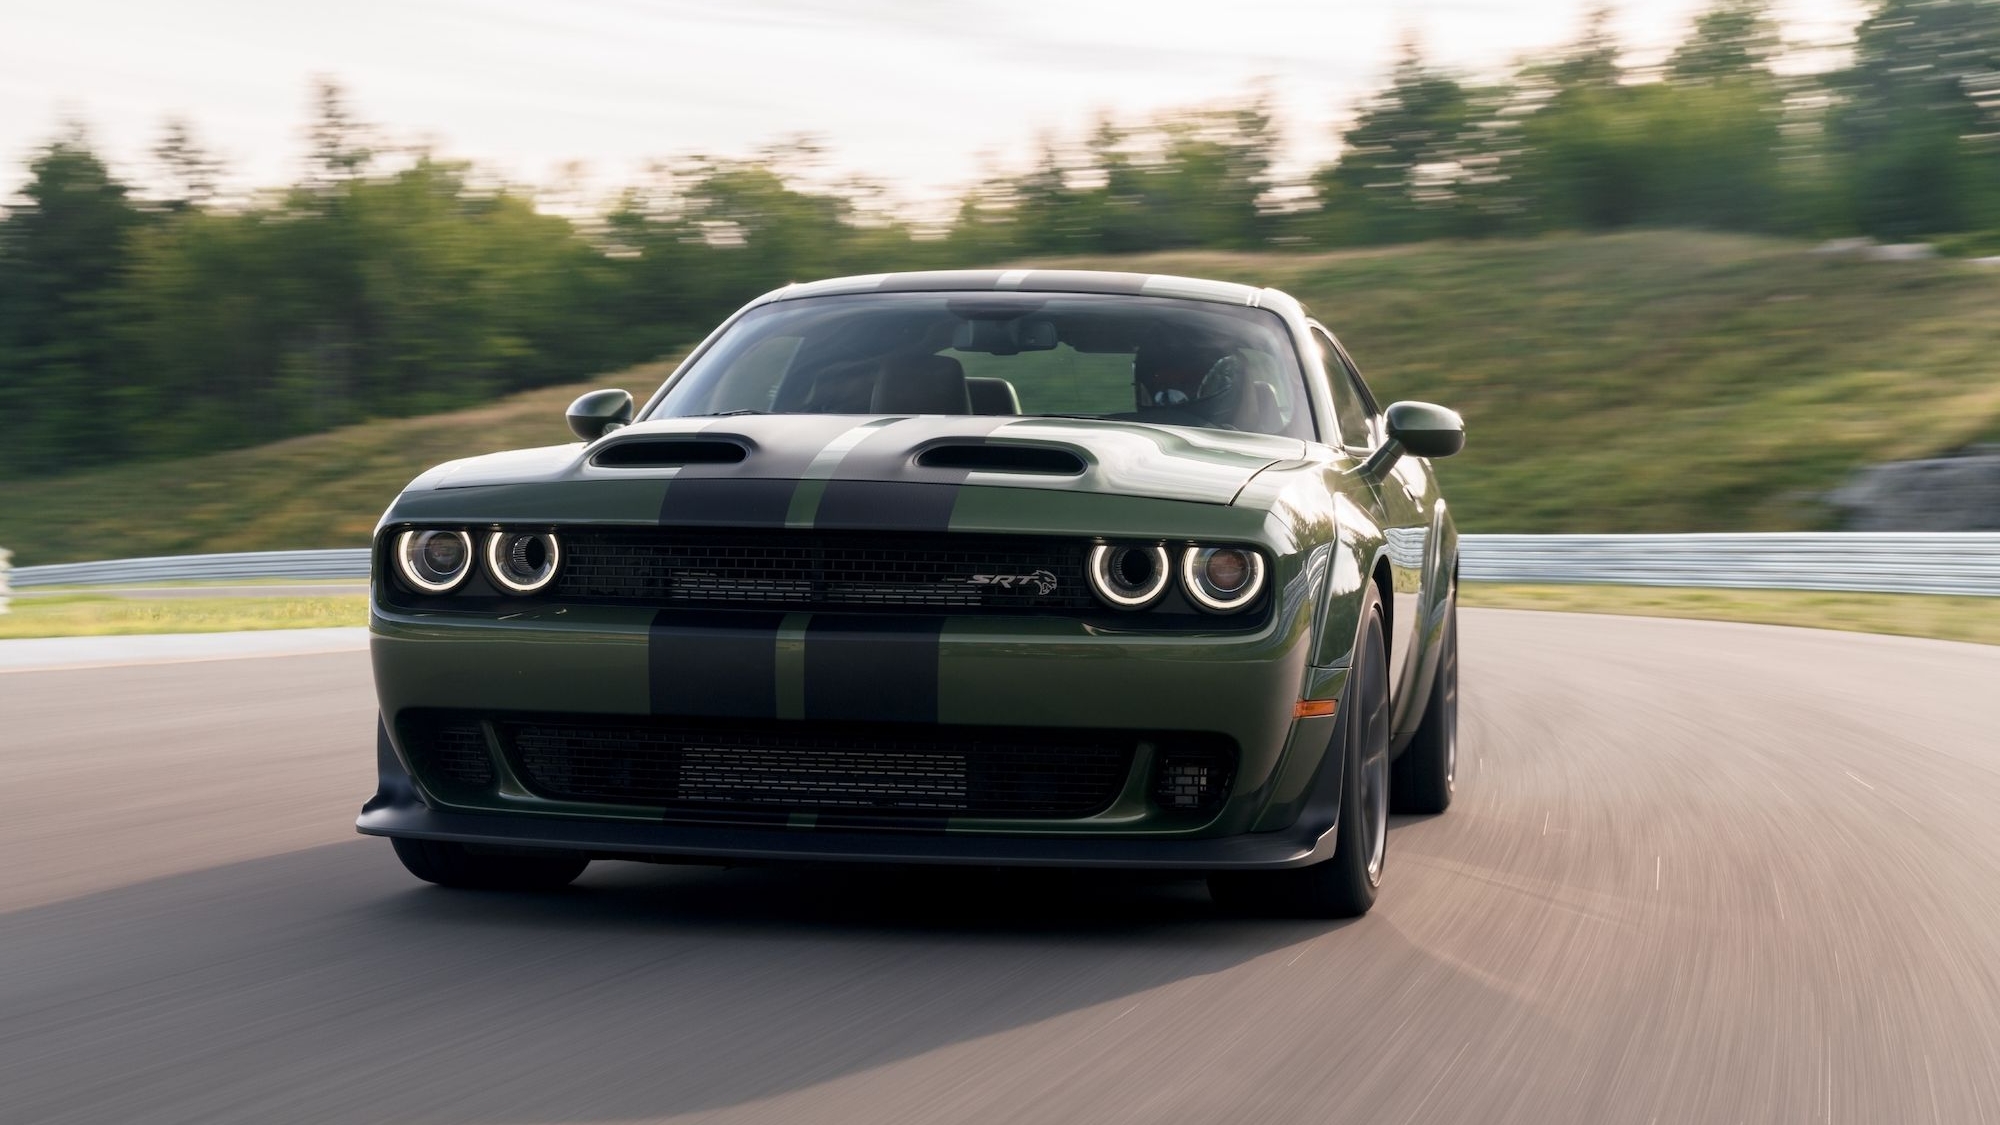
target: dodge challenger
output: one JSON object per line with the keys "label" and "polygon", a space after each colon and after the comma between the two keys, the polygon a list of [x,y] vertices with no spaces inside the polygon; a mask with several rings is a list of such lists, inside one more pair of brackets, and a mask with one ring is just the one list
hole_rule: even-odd
{"label": "dodge challenger", "polygon": [[371,623],[379,782],[357,828],[387,839],[412,875],[443,886],[533,890],[565,886],[594,859],[729,863],[819,861],[1168,869],[1205,877],[1216,900],[1234,908],[1328,918],[1365,913],[1379,893],[1391,810],[1442,813],[1454,796],[1457,721],[1457,533],[1429,463],[1463,447],[1463,422],[1447,408],[1406,400],[1381,409],[1340,342],[1297,301],[1274,289],[1157,275],[1022,269],[888,274],[788,286],[749,303],[700,344],[642,406],[622,389],[586,393],[567,412],[577,443],[451,461],[421,474],[390,505],[374,535]]}

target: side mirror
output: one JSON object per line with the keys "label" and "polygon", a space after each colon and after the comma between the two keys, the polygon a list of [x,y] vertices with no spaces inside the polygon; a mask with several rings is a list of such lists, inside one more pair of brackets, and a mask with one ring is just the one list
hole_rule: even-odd
{"label": "side mirror", "polygon": [[633,416],[634,402],[631,394],[621,389],[607,389],[586,393],[572,402],[566,412],[566,421],[572,433],[586,442],[593,441],[607,433],[630,424]]}
{"label": "side mirror", "polygon": [[1399,401],[1389,406],[1385,413],[1386,428],[1389,441],[1399,444],[1409,453],[1424,458],[1445,458],[1462,451],[1465,439],[1463,419],[1456,412],[1438,405],[1416,401]]}

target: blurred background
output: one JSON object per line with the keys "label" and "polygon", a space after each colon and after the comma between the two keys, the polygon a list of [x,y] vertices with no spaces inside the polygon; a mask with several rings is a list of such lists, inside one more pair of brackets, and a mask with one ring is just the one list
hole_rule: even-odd
{"label": "blurred background", "polygon": [[1473,434],[1466,455],[1441,467],[1462,527],[1477,532],[2000,527],[2000,184],[2000,0],[1732,0],[1587,6],[1568,0],[1411,0],[1405,3],[825,3],[814,0],[368,3],[313,9],[212,0],[163,5],[87,0],[15,10],[0,49],[0,540],[19,565],[185,552],[359,546],[393,492],[425,466],[459,455],[566,440],[561,405],[592,385],[650,390],[676,356],[743,300],[790,280],[897,269],[1044,263],[1196,274],[1289,288],[1342,335],[1383,398],[1422,397],[1460,408]]}

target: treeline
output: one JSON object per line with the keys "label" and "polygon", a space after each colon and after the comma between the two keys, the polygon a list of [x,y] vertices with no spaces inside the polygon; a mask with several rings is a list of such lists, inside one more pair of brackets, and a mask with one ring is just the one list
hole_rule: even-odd
{"label": "treeline", "polygon": [[1105,120],[1076,139],[1049,142],[1029,170],[976,185],[947,225],[921,228],[898,216],[869,186],[814,187],[815,151],[794,143],[745,160],[682,159],[588,216],[539,206],[534,196],[428,154],[380,150],[329,83],[318,88],[308,165],[296,185],[244,201],[217,197],[218,170],[183,123],[167,127],[146,192],[118,178],[75,128],[40,150],[0,232],[0,477],[259,443],[379,415],[427,412],[649,359],[689,341],[746,298],[787,280],[841,273],[1182,248],[1298,249],[1667,224],[1812,236],[2000,238],[2000,0],[1887,0],[1860,28],[1844,65],[1803,76],[1773,66],[1785,52],[1764,0],[1718,0],[1664,65],[1642,72],[1625,67],[1601,7],[1573,46],[1489,86],[1429,65],[1415,41],[1405,43],[1388,84],[1355,110],[1336,163],[1295,178],[1280,173],[1281,130],[1262,99],[1126,125]]}

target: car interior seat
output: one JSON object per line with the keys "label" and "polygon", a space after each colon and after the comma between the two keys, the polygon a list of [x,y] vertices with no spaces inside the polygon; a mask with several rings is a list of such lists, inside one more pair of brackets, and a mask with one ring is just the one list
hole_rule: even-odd
{"label": "car interior seat", "polygon": [[950,357],[925,354],[902,354],[888,357],[882,363],[871,397],[870,410],[875,413],[896,414],[969,414],[973,412],[966,378],[960,362]]}
{"label": "car interior seat", "polygon": [[1248,415],[1242,428],[1255,432],[1271,434],[1281,434],[1285,426],[1282,409],[1276,390],[1271,384],[1260,380],[1255,380],[1250,385],[1250,395],[1245,407]]}
{"label": "car interior seat", "polygon": [[1022,413],[1021,406],[1016,388],[1007,379],[995,377],[967,377],[966,382],[973,413],[981,415],[1018,415]]}
{"label": "car interior seat", "polygon": [[1256,350],[1236,351],[1247,385],[1238,406],[1238,415],[1234,424],[1241,430],[1271,434],[1284,434],[1288,420],[1277,385],[1281,377],[1271,356]]}

